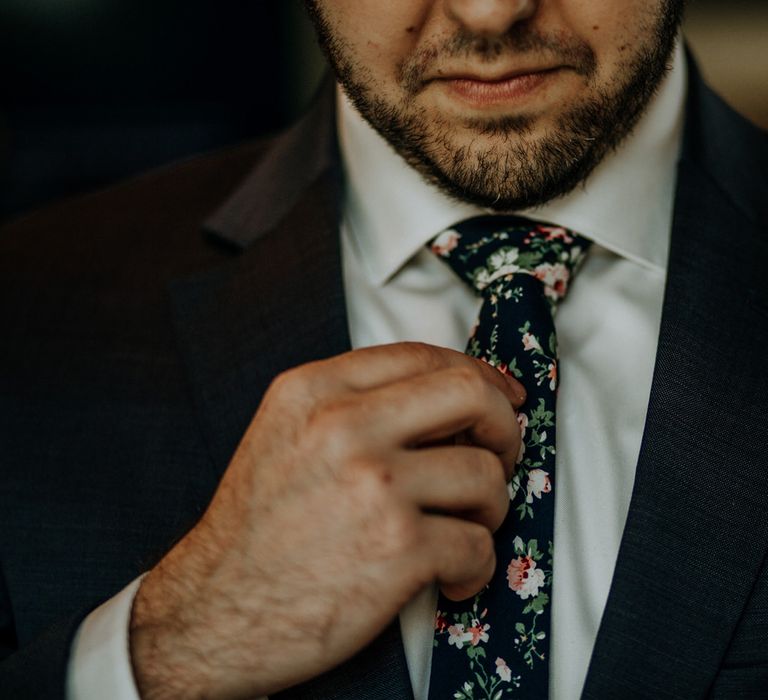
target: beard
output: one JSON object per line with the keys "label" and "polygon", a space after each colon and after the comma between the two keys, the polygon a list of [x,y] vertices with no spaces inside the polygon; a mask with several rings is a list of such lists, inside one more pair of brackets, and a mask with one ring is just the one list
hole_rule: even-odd
{"label": "beard", "polygon": [[[437,45],[426,46],[408,56],[397,70],[401,98],[389,101],[382,97],[367,67],[357,62],[348,42],[334,33],[317,0],[307,0],[306,4],[324,50],[343,89],[359,112],[422,177],[456,199],[501,212],[535,207],[569,193],[583,182],[608,153],[616,149],[632,130],[668,71],[683,12],[684,0],[666,0],[637,31],[646,39],[626,48],[625,56],[607,83],[597,82],[598,65],[593,49],[584,41],[538,31],[525,21],[515,24],[506,34],[489,40],[460,31]],[[587,96],[563,108],[552,128],[537,137],[534,133],[536,115],[524,113],[510,116],[466,118],[458,125],[416,106],[416,98],[429,82],[423,78],[438,61],[462,59],[491,63],[505,56],[523,57],[540,56],[572,68],[585,81]],[[459,128],[480,138],[460,139]]]}

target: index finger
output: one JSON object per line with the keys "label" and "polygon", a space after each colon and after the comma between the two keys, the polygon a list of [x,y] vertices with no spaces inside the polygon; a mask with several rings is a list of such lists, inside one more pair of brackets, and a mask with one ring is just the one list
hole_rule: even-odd
{"label": "index finger", "polygon": [[452,368],[469,367],[480,373],[483,378],[501,391],[514,407],[520,407],[526,398],[525,389],[520,382],[484,361],[451,349],[418,342],[400,342],[356,350],[316,363],[324,378],[338,389],[362,391],[423,374]]}

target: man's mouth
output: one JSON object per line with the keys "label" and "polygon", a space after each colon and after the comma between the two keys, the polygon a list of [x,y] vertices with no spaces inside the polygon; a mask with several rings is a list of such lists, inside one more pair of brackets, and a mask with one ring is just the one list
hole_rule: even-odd
{"label": "man's mouth", "polygon": [[444,86],[452,94],[469,104],[476,107],[490,106],[522,99],[546,84],[563,68],[559,66],[551,68],[518,69],[501,74],[463,73],[458,72],[436,77],[435,82]]}

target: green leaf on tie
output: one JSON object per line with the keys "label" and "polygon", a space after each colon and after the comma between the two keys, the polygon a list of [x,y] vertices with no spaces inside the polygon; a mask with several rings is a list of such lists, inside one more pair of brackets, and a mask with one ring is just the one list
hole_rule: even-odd
{"label": "green leaf on tie", "polygon": [[523,373],[517,366],[517,357],[514,357],[507,367],[508,370],[515,378],[520,379],[523,377]]}
{"label": "green leaf on tie", "polygon": [[522,252],[517,257],[515,264],[520,268],[524,270],[533,270],[542,260],[542,254],[537,252]]}
{"label": "green leaf on tie", "polygon": [[531,612],[538,614],[542,613],[545,607],[549,602],[549,597],[545,592],[540,592],[536,597],[532,598],[523,611],[524,614]]}

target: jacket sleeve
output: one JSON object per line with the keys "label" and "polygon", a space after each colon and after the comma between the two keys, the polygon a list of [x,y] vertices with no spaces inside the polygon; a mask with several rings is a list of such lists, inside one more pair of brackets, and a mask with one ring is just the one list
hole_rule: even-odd
{"label": "jacket sleeve", "polygon": [[3,600],[0,615],[2,647],[0,653],[3,657],[0,663],[0,699],[5,700],[64,700],[66,692],[67,669],[72,641],[82,621],[91,610],[85,609],[60,621],[47,629],[42,635],[21,649],[16,648],[10,608],[6,604],[8,600]]}
{"label": "jacket sleeve", "polygon": [[95,609],[88,607],[53,625],[34,641],[19,648],[14,630],[12,609],[7,589],[0,578],[0,700],[50,700],[101,700],[108,697],[114,700],[139,700],[133,677],[128,646],[128,625],[133,599],[141,580],[139,576],[120,592]]}

